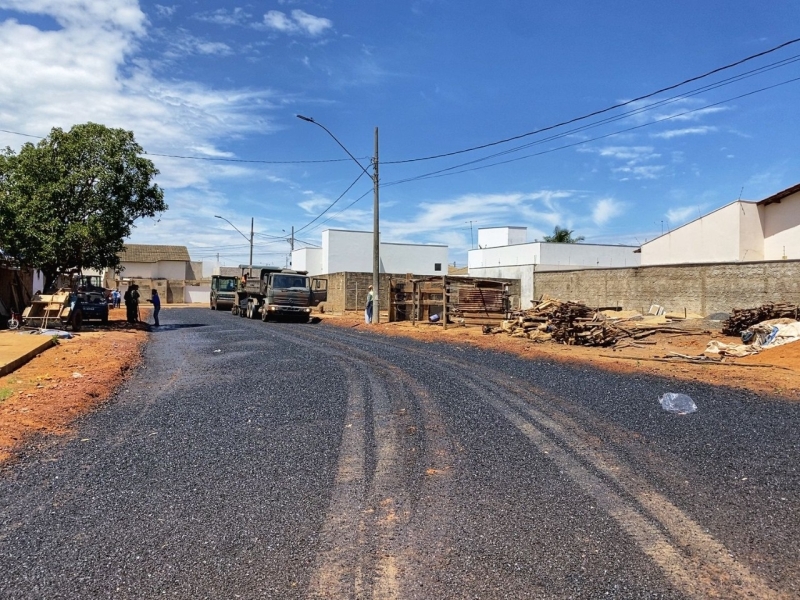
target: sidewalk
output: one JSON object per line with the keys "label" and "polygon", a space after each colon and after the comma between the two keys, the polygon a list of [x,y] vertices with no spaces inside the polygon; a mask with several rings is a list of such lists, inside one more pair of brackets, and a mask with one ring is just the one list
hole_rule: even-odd
{"label": "sidewalk", "polygon": [[28,333],[20,333],[16,331],[0,331],[0,377],[14,371],[48,348],[54,345],[52,337],[47,335],[32,335]]}

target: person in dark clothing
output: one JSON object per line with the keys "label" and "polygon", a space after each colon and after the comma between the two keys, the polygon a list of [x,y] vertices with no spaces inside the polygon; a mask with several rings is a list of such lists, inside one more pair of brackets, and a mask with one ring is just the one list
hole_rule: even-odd
{"label": "person in dark clothing", "polygon": [[130,323],[134,322],[132,310],[131,285],[124,293],[123,298],[126,309],[126,320]]}
{"label": "person in dark clothing", "polygon": [[133,284],[131,291],[131,313],[134,323],[139,322],[139,306],[140,294],[138,290],[138,285]]}
{"label": "person in dark clothing", "polygon": [[159,319],[159,314],[161,306],[160,298],[156,289],[153,288],[150,301],[153,305],[154,309],[153,313],[154,323],[156,327],[160,326]]}

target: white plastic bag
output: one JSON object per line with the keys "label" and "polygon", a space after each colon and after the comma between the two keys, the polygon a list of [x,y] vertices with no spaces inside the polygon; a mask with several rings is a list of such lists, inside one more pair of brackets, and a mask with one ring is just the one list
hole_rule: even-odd
{"label": "white plastic bag", "polygon": [[666,393],[661,397],[659,398],[659,402],[666,411],[679,414],[688,414],[697,411],[697,407],[692,398],[687,395],[678,393]]}

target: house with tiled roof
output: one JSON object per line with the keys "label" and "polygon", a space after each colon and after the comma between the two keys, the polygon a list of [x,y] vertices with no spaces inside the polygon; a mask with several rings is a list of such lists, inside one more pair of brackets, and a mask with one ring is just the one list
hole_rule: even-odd
{"label": "house with tiled roof", "polygon": [[170,303],[195,302],[205,302],[208,296],[208,282],[202,281],[202,262],[192,262],[186,246],[131,244],[126,244],[119,256],[120,260],[119,273],[109,275],[114,281],[107,281],[107,286],[116,287],[123,292],[131,282],[139,285],[140,293],[145,292],[149,298],[150,289],[157,289],[163,301]]}

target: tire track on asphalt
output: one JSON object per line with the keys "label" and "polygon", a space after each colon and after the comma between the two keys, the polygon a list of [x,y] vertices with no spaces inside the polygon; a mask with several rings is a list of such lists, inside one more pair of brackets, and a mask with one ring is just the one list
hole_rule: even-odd
{"label": "tire track on asphalt", "polygon": [[488,397],[487,403],[506,419],[566,473],[609,514],[674,585],[690,596],[698,598],[756,598],[768,600],[789,598],[789,594],[776,590],[742,563],[736,560],[726,547],[643,478],[613,452],[594,448],[595,437],[569,415],[549,404],[532,387],[509,383],[507,375],[473,362],[466,370],[464,364],[429,351],[401,348],[383,340],[369,339],[371,343],[387,346],[397,350],[424,355],[428,362],[459,369],[460,379],[479,397]]}
{"label": "tire track on asphalt", "polygon": [[[292,335],[274,328],[272,333],[287,342],[306,346],[312,351],[330,355],[338,361],[347,378],[348,404],[331,500],[321,533],[319,553],[310,582],[309,598],[355,597],[388,600],[403,597],[401,586],[404,578],[422,550],[419,545],[421,531],[427,531],[427,541],[431,542],[431,519],[447,519],[448,515],[440,507],[447,506],[453,452],[442,421],[434,406],[430,392],[412,377],[388,361],[354,347],[305,330]],[[444,540],[433,540],[426,550],[441,551],[445,546]],[[434,510],[430,503],[433,497],[440,503]]]}

